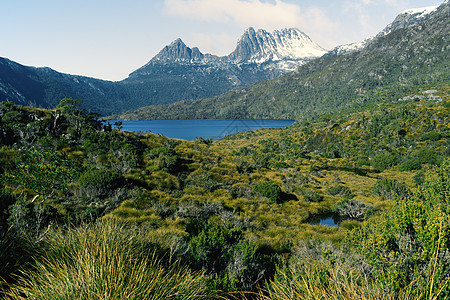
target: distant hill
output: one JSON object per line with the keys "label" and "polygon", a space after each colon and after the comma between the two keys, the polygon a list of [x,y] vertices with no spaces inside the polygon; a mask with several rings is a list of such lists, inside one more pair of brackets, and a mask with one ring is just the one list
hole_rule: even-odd
{"label": "distant hill", "polygon": [[295,28],[285,29],[271,33],[264,30],[256,31],[250,27],[239,39],[236,49],[230,55],[222,57],[201,53],[198,48],[188,48],[180,38],[165,47],[145,65],[131,74],[127,79],[117,82],[105,81],[87,77],[70,75],[57,72],[49,68],[37,68],[24,66],[4,58],[0,58],[0,100],[6,100],[21,104],[31,104],[48,108],[54,108],[63,97],[83,98],[83,107],[89,111],[94,111],[105,115],[157,104],[168,104],[181,100],[191,100],[215,96],[240,87],[248,86],[262,80],[272,79],[295,69],[300,65],[326,53],[324,49],[313,42],[306,34]]}
{"label": "distant hill", "polygon": [[414,10],[401,14],[388,28],[365,44],[362,48],[344,52],[331,52],[300,67],[295,71],[273,80],[258,83],[252,86],[232,91],[217,97],[193,101],[184,101],[165,106],[156,106],[145,108],[115,117],[124,119],[205,118],[269,118],[292,119],[310,119],[326,113],[353,109],[381,101],[394,101],[407,91],[415,91],[415,85],[450,81],[450,3],[446,1],[436,9],[428,9],[427,13],[418,13]]}
{"label": "distant hill", "polygon": [[95,111],[105,113],[111,113],[123,110],[123,106],[117,101],[109,100],[116,95],[121,96],[124,91],[119,85],[112,82],[81,76],[76,76],[60,73],[49,68],[39,68],[24,66],[10,60],[4,58],[0,58],[0,100],[12,101],[18,104],[25,105],[29,104],[36,107],[53,108],[59,103],[61,99],[68,97],[85,99],[84,107],[91,111]]}

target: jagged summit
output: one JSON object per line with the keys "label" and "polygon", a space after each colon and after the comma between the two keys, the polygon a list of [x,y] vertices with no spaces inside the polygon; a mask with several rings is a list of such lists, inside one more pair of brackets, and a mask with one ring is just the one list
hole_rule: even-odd
{"label": "jagged summit", "polygon": [[237,62],[265,62],[270,60],[275,61],[286,59],[291,60],[295,60],[319,57],[326,53],[326,50],[315,43],[303,32],[296,28],[275,30],[272,34],[263,29],[255,30],[251,26],[243,34],[238,41],[236,49],[229,56],[230,59]]}
{"label": "jagged summit", "polygon": [[170,44],[164,47],[151,61],[157,61],[165,63],[170,62],[189,62],[202,61],[203,55],[197,47],[191,48],[187,47],[185,43],[179,38]]}
{"label": "jagged summit", "polygon": [[277,30],[271,33],[263,29],[256,30],[250,26],[242,35],[239,39],[235,50],[227,56],[220,57],[212,54],[204,54],[196,47],[190,48],[179,38],[166,46],[154,57],[145,65],[131,74],[130,77],[154,74],[153,68],[163,65],[173,64],[184,65],[207,65],[217,67],[227,67],[238,64],[255,63],[259,64],[266,63],[272,63],[277,74],[281,74],[293,70],[300,65],[314,58],[319,57],[326,53],[327,51],[314,42],[304,33],[296,28]]}
{"label": "jagged summit", "polygon": [[210,54],[203,54],[197,47],[189,48],[181,39],[177,39],[165,47],[145,65],[132,73],[122,83],[150,86],[153,93],[152,98],[163,98],[162,94],[166,93],[171,101],[184,99],[190,100],[215,96],[230,90],[251,85],[259,81],[272,79],[294,70],[303,64],[326,53],[324,49],[315,43],[304,33],[296,28],[276,30],[271,33],[263,29],[256,30],[250,27],[241,35],[233,52],[226,56],[218,56]]}

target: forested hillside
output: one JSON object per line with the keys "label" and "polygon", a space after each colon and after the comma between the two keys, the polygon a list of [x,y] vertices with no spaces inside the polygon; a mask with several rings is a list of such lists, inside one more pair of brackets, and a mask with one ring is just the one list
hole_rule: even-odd
{"label": "forested hillside", "polygon": [[[236,299],[445,299],[450,295],[449,259],[450,217],[448,206],[450,161],[449,84],[415,86],[417,93],[399,95],[403,100],[394,105],[380,103],[365,111],[325,115],[313,122],[299,122],[289,128],[240,133],[215,141],[199,138],[195,141],[173,140],[159,135],[122,132],[79,109],[79,101],[65,98],[55,110],[36,109],[5,102],[0,103],[0,262],[1,292],[9,299]],[[318,220],[332,217],[340,226],[319,225]]]}

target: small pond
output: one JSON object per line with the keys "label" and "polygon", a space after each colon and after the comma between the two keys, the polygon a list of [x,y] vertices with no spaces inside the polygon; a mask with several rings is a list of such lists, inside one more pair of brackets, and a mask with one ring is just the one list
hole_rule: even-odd
{"label": "small pond", "polygon": [[330,212],[326,212],[328,213],[323,213],[311,215],[308,219],[308,223],[312,225],[323,225],[333,227],[339,227],[340,223],[348,218],[343,218],[338,215],[338,214]]}

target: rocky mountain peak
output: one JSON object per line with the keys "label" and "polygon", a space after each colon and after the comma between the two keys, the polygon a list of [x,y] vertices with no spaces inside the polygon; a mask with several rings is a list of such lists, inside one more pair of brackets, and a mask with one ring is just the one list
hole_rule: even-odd
{"label": "rocky mountain peak", "polygon": [[271,33],[263,29],[256,30],[250,26],[242,35],[239,39],[235,51],[229,55],[230,60],[237,62],[254,62],[259,63],[271,60],[275,61],[287,59],[296,60],[322,56],[326,51],[310,39],[307,35],[296,28],[277,30]]}
{"label": "rocky mountain peak", "polygon": [[439,6],[432,6],[428,7],[410,9],[406,10],[402,13],[397,16],[392,23],[387,26],[382,32],[383,34],[387,34],[398,29],[406,28],[411,26],[421,21],[428,15],[436,10]]}
{"label": "rocky mountain peak", "polygon": [[[224,69],[234,68],[242,64],[266,64],[266,68],[270,69],[271,78],[296,69],[300,65],[314,58],[321,56],[327,52],[314,42],[304,33],[297,28],[293,28],[277,30],[271,33],[263,29],[256,30],[251,27],[246,29],[238,41],[235,49],[230,55],[221,57],[209,54],[202,54],[197,47],[191,49],[179,38],[166,46],[144,66],[129,75],[132,77],[156,74],[165,70],[169,65],[176,66],[192,67],[200,65]],[[271,64],[270,68],[266,63]]]}
{"label": "rocky mountain peak", "polygon": [[197,47],[191,48],[187,47],[185,43],[179,38],[170,44],[164,47],[149,63],[157,61],[162,63],[179,62],[191,62],[202,61],[203,55]]}

